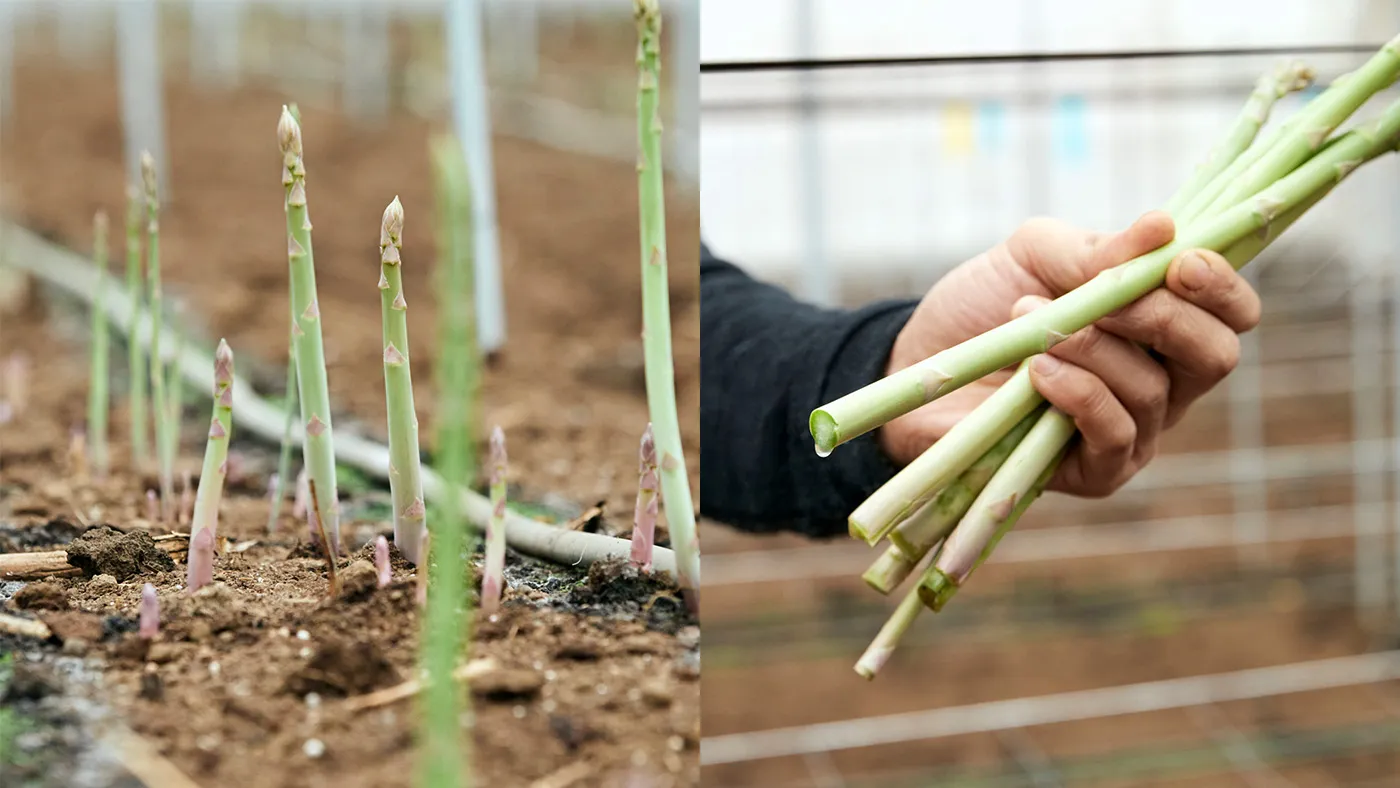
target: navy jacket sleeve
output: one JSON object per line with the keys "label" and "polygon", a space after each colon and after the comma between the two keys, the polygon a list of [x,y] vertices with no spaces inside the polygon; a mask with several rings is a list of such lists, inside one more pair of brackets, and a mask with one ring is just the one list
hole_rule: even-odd
{"label": "navy jacket sleeve", "polygon": [[847,514],[896,471],[870,434],[841,445],[827,458],[816,457],[808,427],[809,414],[818,406],[882,377],[894,340],[918,303],[910,300],[878,302],[852,311],[826,309],[798,301],[780,288],[754,280],[737,267],[718,258],[701,245],[701,515],[750,532],[794,531],[815,537],[845,535]]}

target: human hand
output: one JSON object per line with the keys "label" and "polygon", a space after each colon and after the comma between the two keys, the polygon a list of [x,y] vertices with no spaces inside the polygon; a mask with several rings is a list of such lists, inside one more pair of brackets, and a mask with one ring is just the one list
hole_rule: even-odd
{"label": "human hand", "polygon": [[[1073,419],[1081,435],[1051,481],[1050,489],[1086,497],[1104,497],[1119,488],[1155,456],[1161,431],[1177,423],[1191,404],[1222,380],[1238,364],[1240,334],[1256,327],[1262,310],[1258,294],[1218,253],[1198,250],[1184,253],[1170,263],[1165,286],[1079,332],[1032,362],[1031,379],[1038,393]],[[1150,212],[1117,234],[1094,233],[1051,219],[1030,219],[1005,241],[953,269],[929,290],[894,343],[885,374],[893,373],[1025,313],[1081,285],[1100,272],[1171,242],[1175,224],[1165,212]],[[885,425],[877,435],[885,454],[902,466],[920,454],[1011,376],[1009,368],[968,385]]]}

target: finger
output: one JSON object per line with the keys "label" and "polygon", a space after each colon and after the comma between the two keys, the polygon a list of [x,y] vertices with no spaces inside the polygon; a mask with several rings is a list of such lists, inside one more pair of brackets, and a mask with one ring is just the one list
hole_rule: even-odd
{"label": "finger", "polygon": [[1170,379],[1170,393],[1164,424],[1170,428],[1183,415],[1187,407],[1217,384],[1233,370],[1239,361],[1240,343],[1238,334],[1223,322],[1202,308],[1165,289],[1158,289],[1112,316],[1101,319],[1096,326],[1129,340],[1149,346],[1165,360],[1163,365]]}
{"label": "finger", "polygon": [[1085,496],[1104,496],[1116,489],[1133,471],[1133,457],[1137,436],[1133,419],[1103,381],[1085,369],[1047,354],[1036,357],[1031,366],[1032,383],[1046,400],[1072,418],[1081,435],[1081,442],[1066,458],[1056,476],[1057,489]]}
{"label": "finger", "polygon": [[1013,258],[1019,261],[1057,297],[1076,288],[1102,271],[1137,257],[1170,242],[1174,236],[1174,225],[1169,215],[1159,210],[1143,215],[1125,230],[1117,233],[1099,233],[1087,231],[1054,219],[1032,219],[1021,226],[1007,242]]}
{"label": "finger", "polygon": [[[1165,423],[1171,383],[1168,373],[1146,350],[1130,341],[1093,325],[1077,332],[1051,349],[1050,354],[1085,370],[1102,380],[1112,394],[1129,414],[1136,425],[1136,438],[1133,456],[1139,458],[1150,453]],[[1013,308],[1013,314],[1019,316],[1049,301],[1029,295],[1019,300]]]}
{"label": "finger", "polygon": [[1218,253],[1207,250],[1191,250],[1174,260],[1168,270],[1166,284],[1169,290],[1213,315],[1237,333],[1249,332],[1259,324],[1262,307],[1259,296],[1252,286]]}

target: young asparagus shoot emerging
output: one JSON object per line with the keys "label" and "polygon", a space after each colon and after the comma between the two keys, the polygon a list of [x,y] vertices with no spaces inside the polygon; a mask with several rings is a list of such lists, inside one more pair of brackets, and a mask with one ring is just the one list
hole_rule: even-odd
{"label": "young asparagus shoot emerging", "polygon": [[212,580],[215,535],[213,530],[205,529],[195,534],[190,541],[187,563],[187,590],[192,593],[209,584]]}
{"label": "young asparagus shoot emerging", "polygon": [[383,213],[380,231],[381,268],[379,282],[382,309],[383,361],[388,419],[388,434],[391,458],[390,479],[395,544],[407,560],[416,565],[421,559],[420,544],[425,528],[425,506],[422,488],[417,419],[413,393],[406,315],[408,307],[404,295],[401,252],[404,211],[397,195]]}
{"label": "young asparagus shoot emerging", "polygon": [[490,495],[492,506],[492,513],[487,526],[485,565],[483,576],[480,607],[483,614],[490,615],[498,610],[504,586],[504,568],[506,548],[506,533],[505,518],[507,502],[507,458],[504,432],[497,426],[492,429],[489,441],[490,463]]}
{"label": "young asparagus shoot emerging", "polygon": [[153,489],[148,489],[146,493],[146,519],[153,523],[159,521],[159,500],[157,492]]}
{"label": "young asparagus shoot emerging", "polygon": [[700,586],[700,561],[694,509],[682,446],[677,410],[671,346],[664,189],[661,145],[662,129],[659,110],[661,14],[658,0],[634,0],[634,13],[639,39],[637,54],[638,78],[637,118],[640,153],[638,165],[643,313],[643,336],[647,397],[659,460],[660,482],[680,586],[692,613],[698,611]]}
{"label": "young asparagus shoot emerging", "polygon": [[159,484],[162,521],[170,521],[174,514],[173,456],[169,451],[170,446],[168,402],[165,392],[165,374],[163,358],[160,350],[163,310],[159,247],[159,203],[154,159],[149,152],[142,152],[141,169],[147,213],[147,289],[151,331],[148,357],[151,388],[150,410],[155,422],[155,448],[159,465]]}
{"label": "young asparagus shoot emerging", "polygon": [[375,564],[377,576],[377,587],[383,588],[390,584],[392,577],[392,569],[390,559],[388,540],[381,534],[376,538],[375,547]]}
{"label": "young asparagus shoot emerging", "polygon": [[139,608],[139,625],[138,634],[140,638],[147,640],[154,640],[159,635],[159,605],[156,590],[150,583],[144,583]]}
{"label": "young asparagus shoot emerging", "polygon": [[[191,523],[191,542],[188,572],[188,585],[192,590],[209,581],[212,571],[212,553],[224,483],[227,473],[228,448],[232,429],[232,387],[234,372],[233,354],[227,343],[221,340],[215,355],[215,382],[213,396],[213,409],[203,463]],[[199,554],[196,548],[204,544],[208,545],[208,555]]]}
{"label": "young asparagus shoot emerging", "polygon": [[649,423],[641,439],[639,454],[639,483],[634,514],[634,527],[632,535],[631,563],[644,572],[650,572],[652,565],[655,527],[659,511],[656,451],[652,427]]}
{"label": "young asparagus shoot emerging", "polygon": [[[134,334],[128,339],[129,425],[132,459],[138,468],[145,466],[149,459],[149,425],[147,421],[146,400],[148,378],[144,349]],[[135,316],[139,316],[144,301],[141,250],[141,229],[144,212],[139,190],[134,186],[128,186],[126,226],[126,281],[127,295]]]}
{"label": "young asparagus shoot emerging", "polygon": [[301,407],[305,436],[303,444],[304,461],[314,491],[310,509],[318,512],[335,554],[339,552],[339,513],[332,426],[322,330],[317,295],[306,187],[301,127],[285,106],[278,124],[278,139],[283,159],[282,178],[285,194],[285,207],[293,308],[296,314],[293,330]]}
{"label": "young asparagus shoot emerging", "polygon": [[105,307],[105,291],[107,286],[108,220],[105,212],[100,210],[94,215],[94,247],[93,260],[98,273],[95,282],[91,320],[91,357],[87,429],[92,468],[99,478],[105,477],[109,469],[108,447],[109,375],[109,352],[108,323]]}

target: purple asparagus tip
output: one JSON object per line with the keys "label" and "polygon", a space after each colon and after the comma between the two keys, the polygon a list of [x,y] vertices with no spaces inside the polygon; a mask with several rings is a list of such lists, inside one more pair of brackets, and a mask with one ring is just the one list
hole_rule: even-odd
{"label": "purple asparagus tip", "polygon": [[643,571],[650,571],[652,567],[656,524],[659,513],[657,459],[652,425],[649,423],[641,439],[639,451],[639,484],[634,515],[634,528],[632,534],[631,563]]}
{"label": "purple asparagus tip", "polygon": [[139,637],[146,640],[153,640],[159,634],[159,604],[155,588],[150,583],[146,583],[143,587],[139,609]]}
{"label": "purple asparagus tip", "polygon": [[388,540],[381,534],[376,540],[375,547],[375,565],[377,570],[378,584],[379,589],[385,587],[392,581],[392,571],[390,561]]}
{"label": "purple asparagus tip", "polygon": [[496,484],[504,482],[507,464],[507,457],[504,432],[498,424],[492,430],[489,440],[489,456],[491,467],[491,483]]}

